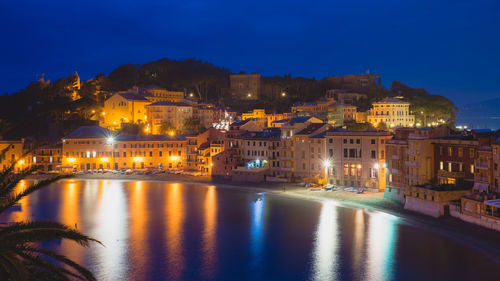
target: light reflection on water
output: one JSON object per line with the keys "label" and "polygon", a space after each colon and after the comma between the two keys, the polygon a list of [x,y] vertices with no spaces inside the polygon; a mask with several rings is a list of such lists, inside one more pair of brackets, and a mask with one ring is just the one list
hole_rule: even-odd
{"label": "light reflection on water", "polygon": [[[487,280],[491,273],[500,273],[494,261],[442,236],[404,224],[398,218],[383,213],[342,207],[331,201],[319,202],[292,199],[269,194],[259,194],[209,186],[140,181],[64,180],[23,199],[21,211],[11,211],[0,217],[0,221],[39,220],[55,220],[76,228],[103,242],[105,246],[93,245],[86,250],[68,241],[53,246],[63,253],[89,267],[100,280],[369,280],[429,280],[435,277],[435,269],[439,269],[439,280],[459,280],[466,279]],[[17,189],[21,190],[28,185],[23,181]]]}

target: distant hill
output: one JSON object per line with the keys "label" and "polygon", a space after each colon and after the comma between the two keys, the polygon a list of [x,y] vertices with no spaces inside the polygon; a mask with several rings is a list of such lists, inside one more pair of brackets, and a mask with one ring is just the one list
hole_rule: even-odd
{"label": "distant hill", "polygon": [[[253,101],[234,100],[229,90],[231,70],[195,59],[175,60],[165,58],[142,65],[127,64],[120,66],[107,75],[101,73],[86,81],[80,81],[76,73],[51,83],[42,79],[34,82],[18,92],[0,96],[0,136],[20,137],[25,136],[42,136],[48,134],[55,138],[79,125],[91,123],[93,109],[99,107],[109,95],[116,91],[126,90],[134,86],[143,87],[153,84],[171,90],[183,91],[187,94],[193,94],[195,99],[231,107],[238,112],[244,112],[256,108],[264,108],[267,112],[274,113],[288,112],[292,104],[298,101],[313,101],[323,98],[329,89],[342,89],[366,94],[368,98],[360,101],[357,105],[360,111],[368,110],[372,102],[387,97],[401,96],[412,103],[410,109],[422,120],[429,122],[444,120],[450,125],[454,125],[456,108],[452,101],[440,95],[432,95],[424,89],[413,88],[394,80],[390,88],[386,88],[381,85],[378,75],[368,74],[326,77],[318,80],[314,78],[294,77],[289,73],[282,76],[262,77],[262,92],[259,100]],[[361,79],[365,81],[362,83],[352,83]],[[280,93],[287,93],[284,99]]]}
{"label": "distant hill", "polygon": [[496,98],[489,100],[467,104],[461,107],[457,117],[457,125],[466,125],[470,128],[488,128],[496,130],[500,128],[500,98]]}

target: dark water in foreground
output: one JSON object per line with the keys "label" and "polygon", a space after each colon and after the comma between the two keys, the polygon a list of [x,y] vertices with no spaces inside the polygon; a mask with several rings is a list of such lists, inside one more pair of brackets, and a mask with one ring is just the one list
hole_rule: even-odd
{"label": "dark water in foreground", "polygon": [[69,242],[49,245],[89,267],[100,280],[494,280],[500,278],[500,265],[479,253],[434,232],[416,228],[394,216],[368,210],[345,208],[330,202],[324,203],[288,198],[270,194],[261,194],[211,186],[176,184],[156,182],[105,180],[64,180],[34,194],[22,202],[22,211],[13,211],[0,220],[55,220],[73,226],[77,223],[78,229],[102,241],[106,247],[94,245],[89,249],[84,249]]}

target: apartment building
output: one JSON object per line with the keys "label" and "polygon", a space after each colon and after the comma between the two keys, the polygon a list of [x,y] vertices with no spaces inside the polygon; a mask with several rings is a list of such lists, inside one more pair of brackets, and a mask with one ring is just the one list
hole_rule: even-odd
{"label": "apartment building", "polygon": [[345,187],[357,187],[368,188],[383,191],[386,185],[386,142],[392,138],[390,132],[380,131],[353,132],[337,128],[326,132],[325,140],[327,159],[326,166],[328,166],[327,181],[330,185]]}
{"label": "apartment building", "polygon": [[415,116],[411,114],[409,109],[410,103],[396,98],[386,98],[378,102],[372,103],[372,108],[369,112],[367,118],[368,122],[376,126],[383,121],[389,128],[402,127],[413,127],[415,123]]}
{"label": "apartment building", "polygon": [[12,163],[18,161],[13,170],[17,172],[27,167],[27,161],[23,158],[24,149],[23,151],[24,145],[24,139],[19,140],[0,140],[0,151],[4,151],[3,157],[0,158],[0,170],[4,170],[8,168]]}
{"label": "apartment building", "polygon": [[146,105],[147,113],[150,118],[150,123],[152,131],[152,134],[160,134],[166,132],[162,132],[162,124],[166,123],[167,124],[174,127],[177,131],[182,132],[184,128],[185,121],[194,117],[193,112],[193,108],[192,104],[185,102],[179,102],[159,101]]}
{"label": "apartment building", "polygon": [[325,178],[325,169],[323,164],[326,159],[324,136],[322,133],[331,128],[327,123],[313,123],[296,133],[292,139],[293,140],[294,154],[294,173],[296,178],[307,179],[312,182],[317,182],[319,178]]}
{"label": "apartment building", "polygon": [[186,161],[186,140],[185,136],[153,135],[144,136],[132,135],[114,136],[110,131],[98,126],[83,126],[69,134],[63,139],[62,152],[62,166],[72,166],[74,170],[118,169],[183,169]]}
{"label": "apartment building", "polygon": [[120,128],[122,123],[148,123],[148,114],[145,106],[151,103],[146,97],[135,92],[120,92],[113,95],[104,102],[104,107],[101,116],[102,119],[101,126],[111,129],[116,130]]}

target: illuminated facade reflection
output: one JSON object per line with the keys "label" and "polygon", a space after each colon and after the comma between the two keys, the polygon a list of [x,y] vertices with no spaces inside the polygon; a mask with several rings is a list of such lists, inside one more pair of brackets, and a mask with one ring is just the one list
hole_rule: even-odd
{"label": "illuminated facade reflection", "polygon": [[313,255],[313,280],[335,280],[337,276],[338,259],[337,258],[339,233],[338,226],[338,221],[337,206],[332,201],[325,201],[322,206],[319,223],[317,229]]}
{"label": "illuminated facade reflection", "polygon": [[354,279],[358,280],[362,280],[361,271],[358,266],[364,262],[364,244],[366,235],[365,234],[365,212],[361,209],[356,209],[354,216],[354,223],[353,244],[352,253],[354,269],[353,271],[355,275]]}
{"label": "illuminated facade reflection", "polygon": [[379,212],[370,213],[368,224],[368,243],[366,269],[367,267],[366,278],[369,280],[393,280],[393,275],[392,267],[394,263],[393,259],[396,236],[397,218],[391,215]]}
{"label": "illuminated facade reflection", "polygon": [[205,224],[203,235],[203,273],[204,277],[209,279],[214,278],[213,274],[215,271],[215,265],[217,260],[216,253],[216,238],[217,216],[217,203],[216,188],[217,187],[213,186],[208,187],[204,204]]}
{"label": "illuminated facade reflection", "polygon": [[180,184],[175,183],[168,186],[166,205],[167,227],[166,231],[167,235],[166,239],[167,243],[167,255],[170,279],[176,280],[180,279],[180,275],[184,268],[185,258],[183,252],[183,230],[184,212],[182,188]]}
{"label": "illuminated facade reflection", "polygon": [[[13,211],[10,216],[10,221],[26,221],[30,220],[30,200],[34,197],[32,196],[28,196],[23,198],[18,202],[21,204],[21,210]],[[15,189],[15,192],[18,193],[22,192],[23,190],[29,186],[29,182],[25,180],[21,180]]]}
{"label": "illuminated facade reflection", "polygon": [[263,194],[258,194],[258,198],[252,203],[252,215],[251,228],[250,245],[251,261],[253,267],[257,266],[260,262],[263,245],[263,224],[265,205],[265,193],[261,193]]}
{"label": "illuminated facade reflection", "polygon": [[[62,202],[61,210],[59,213],[60,218],[60,222],[72,228],[77,228],[75,229],[81,230],[82,224],[80,220],[80,200],[79,196],[81,191],[81,182],[73,180],[67,180],[63,181],[62,196],[61,204]],[[66,240],[61,240],[61,248],[64,255],[67,255],[77,262],[82,262],[85,249],[78,244],[74,242]]]}
{"label": "illuminated facade reflection", "polygon": [[128,244],[127,207],[126,196],[125,196],[122,183],[115,181],[110,181],[107,186],[105,185],[99,188],[98,206],[95,220],[97,225],[96,232],[91,234],[100,240],[106,247],[96,246],[96,249],[99,267],[99,276],[103,279],[108,279],[107,276],[112,276],[121,280],[125,279],[127,264],[126,257]]}
{"label": "illuminated facade reflection", "polygon": [[[133,266],[139,269],[137,272],[143,273],[147,272],[148,262],[148,245],[147,241],[148,237],[147,229],[147,221],[148,215],[146,205],[146,201],[144,187],[144,183],[141,181],[135,181],[131,187],[129,206],[130,214],[130,225],[129,229],[130,233],[130,248],[133,253]],[[136,276],[140,279],[144,279],[144,276]]]}

